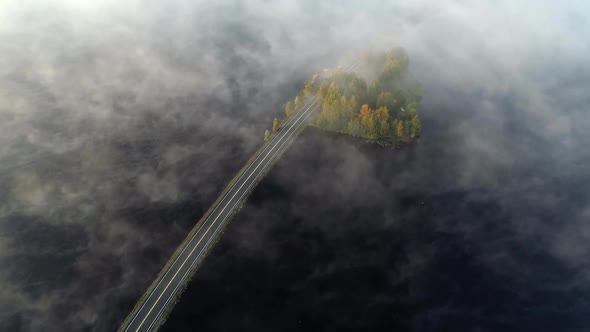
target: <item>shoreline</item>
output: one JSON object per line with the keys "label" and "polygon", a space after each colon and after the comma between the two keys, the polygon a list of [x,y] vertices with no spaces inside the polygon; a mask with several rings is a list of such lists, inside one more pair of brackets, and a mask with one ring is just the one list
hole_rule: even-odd
{"label": "shoreline", "polygon": [[307,126],[322,133],[345,138],[355,141],[357,143],[361,143],[373,146],[377,145],[383,148],[398,149],[406,148],[415,145],[419,137],[409,140],[403,140],[390,137],[386,138],[381,138],[373,139],[362,137],[354,136],[350,134],[343,132],[339,132],[325,129],[320,127],[313,123],[312,123]]}

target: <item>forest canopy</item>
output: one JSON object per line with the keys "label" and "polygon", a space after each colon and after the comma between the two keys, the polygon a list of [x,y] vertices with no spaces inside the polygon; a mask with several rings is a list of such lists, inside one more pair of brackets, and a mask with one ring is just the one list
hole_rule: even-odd
{"label": "forest canopy", "polygon": [[346,69],[340,68],[324,71],[305,83],[303,88],[292,103],[288,102],[285,107],[286,117],[290,117],[302,107],[302,100],[317,99],[321,109],[313,124],[324,130],[350,135],[361,138],[392,144],[398,142],[410,142],[420,135],[421,123],[418,113],[418,105],[422,95],[422,85],[412,77],[408,70],[409,59],[405,49],[395,48],[387,52],[365,53]]}

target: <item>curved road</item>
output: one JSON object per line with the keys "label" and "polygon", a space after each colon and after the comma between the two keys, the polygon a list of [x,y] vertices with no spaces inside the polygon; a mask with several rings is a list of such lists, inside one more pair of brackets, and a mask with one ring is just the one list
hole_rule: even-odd
{"label": "curved road", "polygon": [[118,331],[126,332],[151,331],[159,326],[160,320],[166,316],[168,308],[172,306],[180,287],[184,285],[194,268],[210,248],[219,232],[236,211],[249,192],[260,180],[276,158],[282,154],[303,128],[312,114],[320,107],[315,97],[307,102],[302,109],[293,115],[287,122],[262,148],[253,160],[245,166],[245,171],[240,174],[216,205],[212,207],[212,211],[193,235],[181,244],[182,248],[179,254],[162,274],[153,282],[150,290],[135,307]]}

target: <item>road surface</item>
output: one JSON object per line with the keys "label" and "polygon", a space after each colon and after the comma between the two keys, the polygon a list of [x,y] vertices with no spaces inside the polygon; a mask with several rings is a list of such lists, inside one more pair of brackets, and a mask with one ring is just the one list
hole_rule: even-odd
{"label": "road surface", "polygon": [[308,120],[319,106],[315,98],[307,102],[301,110],[292,116],[289,120],[265,145],[257,156],[247,165],[245,170],[231,186],[224,196],[213,209],[212,213],[204,220],[200,227],[189,240],[185,242],[181,251],[161,277],[154,281],[155,285],[136,310],[131,313],[127,325],[121,326],[120,331],[151,331],[156,327],[161,317],[176,298],[178,290],[187,280],[193,269],[209,249],[219,232],[240,206],[243,200],[249,192],[259,181],[272,164],[276,157],[280,156],[304,127]]}
{"label": "road surface", "polygon": [[175,301],[179,291],[197,265],[210,249],[219,233],[239,208],[248,194],[264,175],[276,158],[280,156],[303,129],[310,118],[319,107],[318,99],[314,97],[307,101],[305,105],[284,124],[259,151],[257,155],[245,166],[245,171],[237,175],[235,180],[229,186],[222,198],[212,207],[212,211],[203,222],[196,232],[181,244],[180,253],[173,259],[171,264],[163,271],[153,283],[149,290],[136,306],[119,329],[119,331],[128,332],[151,331],[156,329]]}

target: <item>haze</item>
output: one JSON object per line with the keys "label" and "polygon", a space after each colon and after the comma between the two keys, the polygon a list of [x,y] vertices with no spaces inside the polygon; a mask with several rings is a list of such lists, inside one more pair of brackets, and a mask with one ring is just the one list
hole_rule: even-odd
{"label": "haze", "polygon": [[[208,260],[223,262],[226,253],[274,262],[275,239],[270,224],[281,224],[277,210],[309,222],[305,225],[328,237],[365,231],[366,218],[354,213],[372,206],[367,237],[391,233],[412,221],[401,215],[419,216],[437,227],[437,232],[453,234],[466,242],[483,275],[499,273],[517,284],[538,284],[531,292],[513,289],[518,300],[537,296],[537,291],[552,292],[528,312],[538,313],[519,323],[515,316],[492,316],[487,323],[458,325],[463,330],[531,330],[552,320],[559,331],[580,331],[590,328],[586,321],[590,310],[590,118],[588,114],[590,73],[590,8],[584,1],[214,1],[5,1],[0,4],[0,301],[0,331],[113,331],[182,239],[227,182],[261,143],[264,130],[311,75],[325,67],[344,64],[363,49],[387,49],[400,45],[408,51],[412,73],[424,84],[423,133],[416,152],[387,151],[371,154],[351,143],[330,140],[317,133],[305,133],[245,206],[229,227],[228,234]],[[439,312],[417,313],[406,330],[443,330],[448,312],[453,319],[478,316],[448,302]],[[431,215],[403,210],[405,192],[434,207]],[[409,267],[429,265],[438,247],[420,250],[406,260]],[[495,206],[481,214],[466,214],[459,208],[482,200]],[[318,207],[347,212],[332,220],[312,214]],[[423,269],[401,268],[409,279],[425,278]],[[273,200],[273,190],[291,192],[290,201]],[[278,330],[285,326],[259,324],[241,326]],[[207,262],[205,276],[217,275],[217,266]],[[226,326],[217,321],[200,326],[215,330]],[[477,218],[501,225],[502,231],[495,231]],[[329,262],[316,270],[320,274],[339,263]],[[435,324],[424,316],[441,317]]]}

